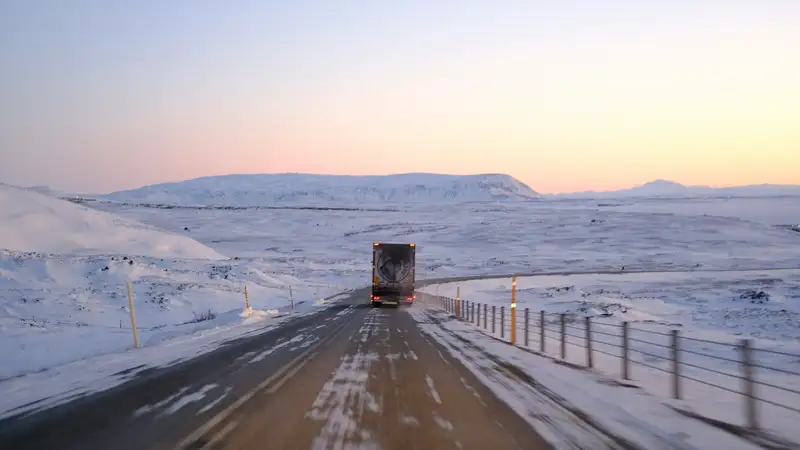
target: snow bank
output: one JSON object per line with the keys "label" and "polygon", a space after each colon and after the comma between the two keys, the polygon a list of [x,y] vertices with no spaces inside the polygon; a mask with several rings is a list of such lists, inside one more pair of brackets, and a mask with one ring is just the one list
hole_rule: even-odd
{"label": "snow bank", "polygon": [[530,187],[508,175],[498,174],[466,175],[416,174],[405,174],[381,176],[346,176],[299,174],[255,174],[205,177],[174,183],[159,184],[132,190],[116,192],[102,197],[110,200],[132,203],[150,203],[176,205],[227,205],[246,206],[261,205],[306,204],[349,206],[360,203],[372,204],[414,202],[449,202],[534,199],[540,197]]}
{"label": "snow bank", "polygon": [[222,255],[190,238],[165,232],[143,224],[107,213],[90,209],[27,189],[22,189],[0,184],[0,248],[17,251],[63,254],[118,254],[167,258],[225,259]]}

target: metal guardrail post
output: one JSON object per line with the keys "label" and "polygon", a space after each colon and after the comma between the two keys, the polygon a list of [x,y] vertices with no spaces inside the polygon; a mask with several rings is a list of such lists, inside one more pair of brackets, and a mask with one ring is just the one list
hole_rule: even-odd
{"label": "metal guardrail post", "polygon": [[560,315],[560,336],[561,340],[560,345],[561,343],[561,359],[566,361],[566,314],[562,313]]}
{"label": "metal guardrail post", "polygon": [[496,332],[496,306],[494,305],[492,305],[492,327],[491,327],[493,336]]}
{"label": "metal guardrail post", "polygon": [[477,326],[476,311],[476,303],[473,302],[472,307],[472,313],[471,311],[472,317],[472,322],[476,324]]}
{"label": "metal guardrail post", "polygon": [[585,336],[587,355],[586,353],[587,363],[587,367],[593,368],[593,355],[592,344],[591,323],[591,319],[588,315],[585,318]]}
{"label": "metal guardrail post", "polygon": [[740,347],[742,357],[741,364],[744,386],[746,415],[748,428],[755,430],[759,429],[758,413],[757,408],[757,399],[755,389],[754,370],[752,356],[751,339],[742,339]]}
{"label": "metal guardrail post", "polygon": [[679,330],[673,329],[671,333],[672,367],[673,386],[672,387],[674,399],[681,399],[681,392],[680,379],[681,375],[680,370],[680,358],[679,335]]}
{"label": "metal guardrail post", "polygon": [[476,326],[480,327],[481,317],[481,304],[477,304],[477,311],[476,322]]}
{"label": "metal guardrail post", "polygon": [[622,325],[622,375],[624,380],[630,380],[629,365],[629,324],[626,320]]}
{"label": "metal guardrail post", "polygon": [[546,347],[545,340],[546,340],[545,317],[545,311],[541,309],[540,314],[540,351],[545,354]]}
{"label": "metal guardrail post", "polygon": [[505,314],[505,310],[504,306],[500,306],[500,328],[501,338],[505,338],[505,324],[504,320]]}
{"label": "metal guardrail post", "polygon": [[525,334],[524,339],[524,343],[525,347],[529,347],[529,308],[525,308],[524,311],[524,332]]}
{"label": "metal guardrail post", "polygon": [[483,313],[483,327],[485,331],[487,328],[488,307],[488,305],[486,304],[484,304]]}

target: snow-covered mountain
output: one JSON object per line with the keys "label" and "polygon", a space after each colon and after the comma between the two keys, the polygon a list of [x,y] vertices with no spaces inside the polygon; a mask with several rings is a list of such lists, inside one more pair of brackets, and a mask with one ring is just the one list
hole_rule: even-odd
{"label": "snow-covered mountain", "polygon": [[144,224],[124,219],[116,215],[87,208],[28,189],[0,184],[0,249],[15,251],[49,253],[66,255],[117,254],[158,257],[225,259],[222,255],[190,238],[166,232]]}
{"label": "snow-covered mountain", "polygon": [[730,187],[686,186],[675,182],[663,180],[656,180],[628,189],[615,191],[597,192],[593,191],[559,194],[552,196],[559,198],[612,198],[657,197],[679,198],[702,197],[764,197],[787,196],[800,196],[800,185],[775,185],[767,184]]}
{"label": "snow-covered mountain", "polygon": [[456,202],[535,199],[541,196],[528,186],[512,177],[504,174],[452,175],[417,173],[376,176],[362,176],[295,174],[247,174],[204,177],[180,182],[159,184],[103,195],[104,199],[120,202],[177,205],[219,205],[232,206],[309,205],[340,206],[362,204],[421,202]]}

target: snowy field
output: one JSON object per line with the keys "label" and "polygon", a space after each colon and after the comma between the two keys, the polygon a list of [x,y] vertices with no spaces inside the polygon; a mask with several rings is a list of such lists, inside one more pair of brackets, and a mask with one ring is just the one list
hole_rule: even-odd
{"label": "snowy field", "polygon": [[[264,327],[283,320],[274,316],[288,313],[291,292],[300,313],[316,309],[320,298],[368,284],[372,241],[415,242],[418,246],[418,278],[562,271],[615,270],[726,270],[800,267],[800,233],[772,225],[795,222],[800,203],[791,208],[781,199],[771,199],[784,216],[765,221],[744,220],[736,217],[696,215],[674,202],[672,212],[656,214],[598,206],[596,201],[469,202],[460,204],[402,205],[395,211],[368,211],[364,208],[393,205],[356,203],[352,210],[278,209],[172,208],[90,201],[91,208],[0,185],[0,287],[0,350],[5,357],[0,373],[0,390],[30,390],[34,380],[74,364],[101,365],[101,359],[116,360],[122,351],[134,366],[126,282],[132,280],[141,342],[146,349],[188,348],[195,337],[199,348],[214,349],[203,336],[231,337],[254,331],[254,320]],[[243,319],[245,283],[255,314]],[[181,356],[166,352],[158,361],[173,361]]]}
{"label": "snowy field", "polygon": [[[630,323],[631,375],[634,384],[664,399],[672,397],[672,359],[670,330],[679,329],[682,367],[682,380],[683,400],[672,403],[711,418],[738,425],[745,425],[745,399],[737,393],[742,392],[740,353],[736,346],[742,338],[752,338],[756,389],[762,426],[776,435],[800,442],[800,434],[794,425],[800,417],[800,270],[757,270],[759,271],[657,273],[520,277],[517,281],[517,342],[524,345],[524,310],[529,308],[529,347],[539,351],[541,342],[540,310],[545,312],[545,353],[560,359],[560,314],[566,314],[567,361],[583,366],[587,364],[584,317],[590,317],[593,322],[594,370],[621,379],[621,322]],[[492,334],[491,306],[495,306],[495,336],[508,340],[510,336],[511,279],[497,279],[450,283],[424,288],[425,292],[453,298],[459,292],[462,299],[488,305],[489,316],[486,332]],[[500,306],[506,308],[501,320]]]}
{"label": "snowy field", "polygon": [[734,218],[772,225],[795,225],[800,224],[800,218],[799,195],[767,198],[684,198],[680,199],[660,198],[615,198],[584,200],[559,199],[556,203],[563,208],[585,209],[589,206],[593,206],[599,210],[618,212],[673,214],[688,216],[713,216]]}

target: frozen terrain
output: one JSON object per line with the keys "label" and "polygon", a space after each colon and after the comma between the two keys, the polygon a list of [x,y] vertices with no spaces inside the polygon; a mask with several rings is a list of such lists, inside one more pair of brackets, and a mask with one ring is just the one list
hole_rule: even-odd
{"label": "frozen terrain", "polygon": [[[140,364],[132,352],[126,281],[131,278],[143,346],[159,365],[203,349],[211,349],[226,339],[278,322],[272,316],[287,313],[291,295],[302,311],[313,308],[318,299],[368,283],[372,241],[416,242],[419,278],[561,271],[675,270],[686,271],[800,268],[800,233],[763,221],[736,217],[736,205],[730,202],[725,215],[706,215],[683,209],[687,203],[671,203],[673,211],[656,213],[601,207],[594,201],[472,202],[435,205],[377,202],[382,211],[370,210],[353,201],[351,210],[192,207],[92,202],[88,208],[28,191],[22,192],[4,189],[7,205],[1,224],[4,250],[0,251],[0,347],[3,356],[0,390],[10,381],[29,394],[37,380],[48,380],[48,372],[87,378],[84,382],[103,387],[98,375]],[[50,224],[38,231],[44,238],[39,242],[28,217],[48,218]],[[250,318],[241,317],[246,283],[254,313]],[[777,208],[786,216],[797,217],[800,205],[788,202]],[[68,367],[97,367],[97,378]],[[63,230],[72,243],[62,243],[51,230]],[[65,385],[74,387],[76,380],[64,375]]]}
{"label": "frozen terrain", "polygon": [[575,199],[560,199],[549,203],[555,208],[584,210],[588,208],[593,208],[599,211],[616,212],[666,214],[689,216],[710,216],[734,218],[771,225],[787,227],[793,224],[800,226],[800,210],[798,197],[790,197],[749,198],[707,198],[703,197],[689,198],[619,198],[599,200]]}
{"label": "frozen terrain", "polygon": [[[249,324],[285,314],[293,300],[298,313],[318,303],[319,299],[347,289],[343,286],[298,279],[263,262],[230,259],[189,237],[54,198],[29,190],[0,185],[0,346],[3,362],[0,366],[0,382],[87,358],[127,350],[133,345],[127,284],[131,280],[141,345],[151,347],[182,335],[191,335]],[[245,313],[244,285],[248,286],[251,311]]]}
{"label": "frozen terrain", "polygon": [[[594,370],[620,379],[621,322],[630,322],[631,336],[632,383],[665,400],[672,396],[670,330],[679,329],[683,376],[693,378],[683,380],[684,400],[671,402],[710,418],[744,426],[744,399],[742,395],[740,357],[736,346],[742,337],[752,338],[757,393],[762,426],[774,435],[800,442],[800,434],[793,425],[800,416],[800,270],[759,270],[746,272],[654,273],[519,277],[517,283],[518,330],[524,330],[524,309],[530,309],[530,347],[539,350],[541,341],[540,310],[545,312],[545,353],[560,359],[560,314],[565,314],[567,322],[567,361],[580,365],[586,365],[584,317],[590,317],[594,324]],[[495,279],[427,286],[424,291],[454,298],[458,292],[462,299],[495,306],[496,331],[492,333],[492,315],[485,331],[508,341],[510,334],[511,279]],[[500,307],[506,309],[501,319]]]}
{"label": "frozen terrain", "polygon": [[263,174],[212,176],[174,183],[159,184],[105,195],[105,199],[127,203],[143,203],[177,205],[223,205],[234,206],[275,205],[362,206],[387,202],[398,203],[487,201],[498,200],[519,200],[534,199],[540,197],[530,187],[508,175],[498,174],[464,175],[450,175],[416,173],[384,176],[360,176],[293,174]]}

